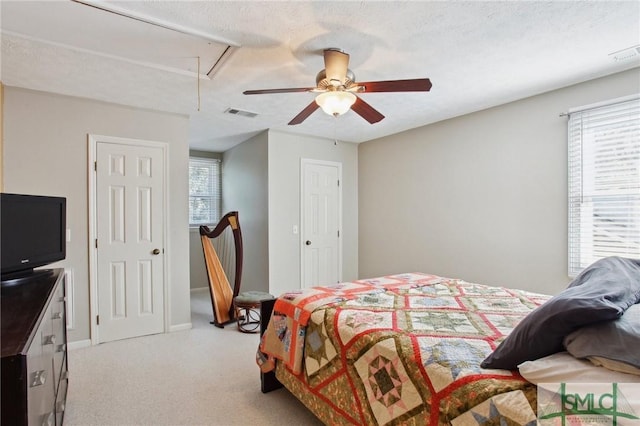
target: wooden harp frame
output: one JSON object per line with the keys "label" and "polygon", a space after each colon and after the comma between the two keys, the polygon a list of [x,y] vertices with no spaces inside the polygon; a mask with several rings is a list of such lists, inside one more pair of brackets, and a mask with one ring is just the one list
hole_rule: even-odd
{"label": "wooden harp frame", "polygon": [[[221,235],[225,231],[227,227],[231,227],[233,235],[235,251],[235,275],[232,290],[232,296],[230,300],[219,300],[215,297],[212,277],[215,277],[217,271],[212,270],[213,265],[208,261],[206,251],[203,245],[203,251],[209,282],[209,287],[213,309],[214,319],[211,323],[220,328],[223,328],[225,324],[231,323],[237,320],[233,300],[239,294],[241,282],[243,259],[243,253],[242,236],[237,211],[232,211],[223,216],[213,230],[206,226],[199,226],[199,232],[202,237],[215,238]],[[216,308],[225,314],[221,315],[216,315]],[[227,282],[225,277],[225,283],[231,284]]]}

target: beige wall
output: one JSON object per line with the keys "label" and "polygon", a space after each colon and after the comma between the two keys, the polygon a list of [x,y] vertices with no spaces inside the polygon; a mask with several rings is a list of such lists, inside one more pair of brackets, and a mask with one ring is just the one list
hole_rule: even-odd
{"label": "beige wall", "polygon": [[342,279],[348,281],[358,278],[358,150],[356,144],[339,142],[335,145],[333,140],[296,135],[269,130],[269,289],[272,294],[277,295],[289,290],[300,288],[301,284],[300,269],[301,249],[300,234],[295,235],[292,231],[294,225],[300,226],[300,198],[301,158],[342,163],[342,204],[343,208],[342,257],[343,267]]}
{"label": "beige wall", "polygon": [[367,277],[410,271],[421,271],[494,285],[500,285],[553,294],[562,290],[569,280],[567,273],[567,171],[566,119],[558,114],[574,107],[640,92],[640,71],[635,69],[376,140],[359,144],[359,258],[360,276]]}
{"label": "beige wall", "polygon": [[54,195],[67,197],[67,226],[71,231],[71,241],[67,246],[67,259],[58,265],[72,270],[74,279],[73,302],[74,327],[69,333],[70,342],[90,339],[88,264],[89,260],[88,225],[88,159],[87,134],[93,134],[167,142],[169,146],[168,183],[168,243],[169,293],[170,323],[172,328],[178,329],[190,326],[188,212],[188,117],[132,108],[95,101],[9,87],[5,87],[4,130],[4,183],[6,192]]}
{"label": "beige wall", "polygon": [[268,243],[268,215],[267,208],[268,202],[267,155],[268,133],[263,132],[225,152],[223,158],[222,190],[223,194],[223,211],[238,211],[240,225],[242,230],[244,258],[241,291],[268,291],[269,262]]}

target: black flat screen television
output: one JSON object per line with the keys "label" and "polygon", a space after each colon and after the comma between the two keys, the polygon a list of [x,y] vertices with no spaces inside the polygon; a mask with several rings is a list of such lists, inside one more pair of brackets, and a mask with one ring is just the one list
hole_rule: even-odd
{"label": "black flat screen television", "polygon": [[0,197],[0,238],[1,242],[0,253],[1,280],[3,285],[27,279],[34,274],[34,269],[66,258],[66,198],[46,196],[2,193]]}

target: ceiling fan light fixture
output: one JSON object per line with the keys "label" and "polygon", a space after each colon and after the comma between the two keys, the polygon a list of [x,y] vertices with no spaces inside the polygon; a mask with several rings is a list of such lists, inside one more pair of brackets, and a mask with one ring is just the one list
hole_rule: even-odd
{"label": "ceiling fan light fixture", "polygon": [[356,95],[350,92],[342,91],[328,91],[317,96],[315,100],[317,104],[321,107],[323,111],[329,115],[336,116],[336,117],[343,114],[349,110],[356,100]]}

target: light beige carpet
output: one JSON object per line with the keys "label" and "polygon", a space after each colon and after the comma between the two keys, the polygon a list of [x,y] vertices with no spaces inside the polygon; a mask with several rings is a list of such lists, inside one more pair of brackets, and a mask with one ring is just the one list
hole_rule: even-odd
{"label": "light beige carpet", "polygon": [[260,390],[259,370],[255,362],[255,353],[259,339],[258,334],[242,334],[233,324],[222,329],[211,326],[212,312],[208,289],[192,291],[192,330],[183,331],[112,342],[68,352],[70,374],[67,404],[64,422],[66,426],[79,425],[322,425],[294,396],[284,389],[262,394]]}

